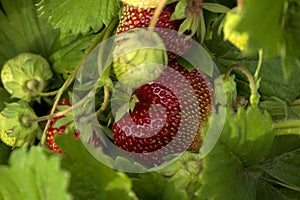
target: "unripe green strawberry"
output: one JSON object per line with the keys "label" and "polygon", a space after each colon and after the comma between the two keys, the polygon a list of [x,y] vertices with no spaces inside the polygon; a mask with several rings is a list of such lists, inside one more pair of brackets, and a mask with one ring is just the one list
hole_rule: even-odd
{"label": "unripe green strawberry", "polygon": [[29,53],[23,53],[7,61],[4,65],[1,72],[1,79],[5,89],[10,93],[13,97],[29,101],[33,99],[39,99],[39,95],[36,93],[42,92],[46,85],[48,80],[52,77],[53,74],[47,61],[41,56]]}
{"label": "unripe green strawberry", "polygon": [[22,101],[6,104],[6,108],[0,113],[0,131],[1,129],[0,139],[5,143],[10,146],[15,147],[20,147],[27,146],[31,145],[35,138],[37,134],[41,133],[41,130],[37,122],[31,122],[30,119],[35,119],[37,117],[32,109],[25,100],[20,100]]}
{"label": "unripe green strawberry", "polygon": [[165,50],[165,46],[159,36],[155,33],[152,34],[151,38],[147,38],[147,31],[143,29],[139,29],[138,31],[132,31],[122,35],[118,39],[118,43],[113,51],[114,61],[113,65],[116,76],[121,84],[130,87],[135,88],[140,86],[155,79],[163,72],[164,66],[167,62],[167,54]]}
{"label": "unripe green strawberry", "polygon": [[160,0],[121,0],[125,3],[132,6],[143,8],[153,8],[157,7],[157,6],[160,2]]}

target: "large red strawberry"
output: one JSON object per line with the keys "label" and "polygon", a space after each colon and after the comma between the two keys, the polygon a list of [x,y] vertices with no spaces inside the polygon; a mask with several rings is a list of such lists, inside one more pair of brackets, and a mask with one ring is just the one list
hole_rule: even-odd
{"label": "large red strawberry", "polygon": [[160,1],[161,0],[121,0],[125,3],[136,7],[147,8],[154,8],[159,5]]}
{"label": "large red strawberry", "polygon": [[[171,61],[168,68],[162,74],[159,78],[138,88],[135,92],[135,94],[139,100],[133,111],[126,115],[119,121],[113,124],[113,137],[117,146],[126,151],[138,153],[147,153],[156,151],[171,144],[171,148],[164,154],[183,152],[188,146],[188,150],[198,150],[201,144],[200,132],[207,119],[210,114],[212,102],[211,97],[211,90],[208,81],[200,71],[194,70],[190,72],[175,61]],[[170,143],[176,139],[176,143],[172,144]]]}
{"label": "large red strawberry", "polygon": [[[63,154],[62,150],[59,148],[55,142],[55,138],[57,135],[61,135],[64,134],[65,131],[68,125],[69,124],[64,125],[60,127],[55,127],[55,123],[56,123],[58,119],[65,117],[63,116],[61,117],[53,118],[50,123],[50,125],[48,129],[47,128],[46,139],[47,145],[50,150],[57,153],[62,154]],[[69,106],[71,105],[69,99],[63,99],[58,102],[58,106]],[[74,132],[74,137],[77,138],[79,137],[79,133],[78,132]],[[58,109],[56,109],[55,112],[58,112]]]}
{"label": "large red strawberry", "polygon": [[[191,44],[192,40],[187,38],[187,36],[179,34],[175,31],[178,31],[179,27],[183,20],[175,20],[171,21],[170,18],[175,9],[176,3],[173,3],[166,6],[162,11],[157,21],[155,30],[159,35],[162,39],[168,51],[169,58],[174,58],[178,55],[182,55],[186,53],[191,48]],[[147,8],[135,7],[124,3],[121,17],[117,31],[117,36],[130,30],[137,28],[144,28],[148,27],[153,16],[155,8]],[[173,30],[173,31],[167,30],[169,29]],[[115,38],[118,40],[118,37]]]}

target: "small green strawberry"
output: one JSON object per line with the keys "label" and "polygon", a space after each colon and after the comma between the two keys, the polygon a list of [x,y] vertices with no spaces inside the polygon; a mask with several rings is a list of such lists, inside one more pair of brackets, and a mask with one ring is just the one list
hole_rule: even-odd
{"label": "small green strawberry", "polygon": [[37,100],[40,98],[39,93],[43,91],[43,90],[47,84],[47,82],[53,75],[50,67],[47,61],[41,56],[29,53],[23,53],[7,61],[4,65],[1,72],[1,79],[5,89],[10,93],[13,97],[29,101],[33,99]]}
{"label": "small green strawberry", "polygon": [[32,144],[36,136],[41,133],[41,130],[38,123],[29,121],[32,119],[36,119],[37,117],[33,110],[26,101],[22,100],[21,101],[8,104],[6,104],[6,108],[0,113],[0,139],[5,143],[10,146],[15,147],[19,147],[28,146]]}
{"label": "small green strawberry", "polygon": [[136,31],[131,31],[121,35],[118,39],[118,43],[113,51],[114,61],[113,65],[116,76],[119,82],[125,86],[133,88],[136,88],[148,82],[153,80],[159,76],[162,72],[167,61],[167,54],[165,50],[165,47],[159,36],[155,33],[152,34],[151,38],[147,38],[147,31],[143,29],[140,29]]}

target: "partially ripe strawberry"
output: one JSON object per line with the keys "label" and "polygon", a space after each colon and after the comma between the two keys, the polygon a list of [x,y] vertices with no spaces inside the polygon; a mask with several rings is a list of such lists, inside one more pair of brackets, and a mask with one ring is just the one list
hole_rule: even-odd
{"label": "partially ripe strawberry", "polygon": [[[164,8],[157,21],[155,30],[159,35],[164,43],[168,51],[169,58],[174,58],[178,55],[180,56],[188,52],[192,45],[192,40],[188,39],[186,35],[180,34],[173,31],[178,31],[179,27],[183,20],[175,20],[171,21],[170,18],[175,9],[176,3],[173,3],[168,5]],[[133,29],[138,28],[144,28],[148,27],[153,16],[155,8],[145,8],[135,7],[124,3],[121,17],[117,31],[117,36],[116,38],[118,42],[118,35],[126,32]],[[171,31],[167,29],[175,30]]]}
{"label": "partially ripe strawberry", "polygon": [[[46,142],[49,149],[54,152],[61,154],[63,154],[62,150],[59,148],[55,142],[55,138],[58,134],[58,136],[64,134],[65,131],[68,125],[69,124],[59,127],[55,127],[55,123],[56,123],[58,119],[65,117],[63,115],[62,117],[54,118],[51,120],[49,128],[47,129],[46,138]],[[69,99],[63,99],[58,102],[58,106],[69,106],[71,105]],[[74,131],[74,138],[79,138],[79,132]],[[59,112],[57,108],[55,112]]]}
{"label": "partially ripe strawberry", "polygon": [[[130,152],[141,153],[147,153],[156,151],[170,144],[177,135],[178,142],[167,153],[178,153],[184,151],[186,146],[190,150],[198,150],[202,142],[200,135],[201,130],[206,123],[210,114],[212,103],[210,86],[204,75],[196,69],[190,72],[175,61],[171,61],[168,68],[162,74],[159,78],[138,88],[135,92],[135,94],[139,100],[133,111],[126,115],[119,121],[113,124],[113,137],[116,145],[122,149]],[[177,134],[180,129],[182,133],[179,136]]]}

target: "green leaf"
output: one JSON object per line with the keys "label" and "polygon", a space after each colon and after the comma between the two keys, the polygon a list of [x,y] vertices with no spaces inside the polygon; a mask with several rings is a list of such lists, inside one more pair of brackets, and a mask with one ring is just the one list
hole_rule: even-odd
{"label": "green leaf", "polygon": [[39,200],[44,199],[53,200],[58,198],[62,200],[68,200],[72,198],[67,192],[68,183],[69,179],[69,174],[65,172],[60,169],[60,158],[57,156],[46,156],[43,149],[40,147],[32,147],[27,153],[25,149],[21,149],[15,150],[12,154],[9,162],[10,166],[0,166],[0,172],[1,176],[0,183],[0,197],[2,196],[4,200],[17,199],[24,199]]}
{"label": "green leaf", "polygon": [[257,187],[256,188],[256,199],[263,200],[271,200],[269,199],[276,200],[287,200],[290,199],[283,194],[277,189],[271,185],[267,183],[263,182],[259,180],[256,183]]}
{"label": "green leaf", "polygon": [[[234,29],[241,33],[245,32],[248,33],[249,37],[247,53],[257,52],[258,49],[263,48],[265,54],[269,57],[280,55],[283,60],[282,60],[284,76],[287,78],[300,67],[300,58],[299,60],[300,46],[299,34],[300,32],[300,22],[299,24],[300,14],[299,9],[300,5],[300,1],[290,1],[280,0],[275,3],[271,0],[261,1],[257,0],[245,1],[245,8],[240,13],[242,18]],[[265,33],[273,33],[267,35]],[[266,14],[266,9],[269,12]]]}
{"label": "green leaf", "polygon": [[250,168],[260,163],[266,158],[274,139],[271,117],[266,113],[262,112],[257,108],[249,107],[247,110],[243,109],[239,109],[236,114],[228,109],[225,124],[221,134],[220,139],[209,154],[203,159],[203,170],[201,176],[202,186],[197,193],[200,198],[205,199],[223,199],[227,200],[244,199],[255,199],[256,195],[256,181],[259,177],[260,173]]}
{"label": "green leaf", "polygon": [[[175,185],[175,189],[176,191],[180,191],[182,194],[187,195],[188,199],[194,199],[196,198],[195,193],[201,186],[199,179],[202,168],[201,161],[198,154],[186,152],[180,156],[174,163],[159,170],[158,173],[162,175],[167,178],[168,182]],[[171,193],[167,195],[171,196]]]}
{"label": "green leaf", "polygon": [[226,120],[226,124],[223,129],[221,136],[221,141],[229,147],[232,153],[233,153],[243,162],[244,166],[252,166],[261,162],[267,155],[270,149],[274,139],[274,136],[272,126],[272,120],[268,113],[263,113],[257,108],[253,108],[249,107],[246,112],[244,109],[239,109],[237,113],[234,117],[227,116]]}
{"label": "green leaf", "polygon": [[[89,199],[108,199],[112,196],[118,197],[118,199],[134,199],[133,191],[132,193],[131,188],[131,182],[126,175],[116,171],[103,164],[98,160],[95,159],[87,150],[80,140],[75,140],[72,134],[67,134],[56,138],[56,143],[62,150],[66,156],[63,157],[62,163],[62,167],[67,170],[71,173],[70,192],[72,193],[74,200]],[[122,179],[123,182],[118,186],[116,186],[116,181]]]}
{"label": "green leaf", "polygon": [[12,101],[12,99],[10,99],[10,95],[4,88],[0,88],[0,111],[2,111],[5,107],[5,103],[8,103]]}
{"label": "green leaf", "polygon": [[104,25],[108,25],[117,14],[120,8],[120,1],[116,0],[98,0],[94,1],[76,0],[58,0],[54,1],[50,0],[43,0],[38,4],[40,15],[45,18],[56,28],[60,28],[62,34],[67,34],[70,32],[74,34],[85,34],[91,31],[95,32],[101,29]]}
{"label": "green leaf", "polygon": [[86,49],[93,43],[96,36],[97,35],[91,34],[88,35],[75,37],[73,36],[66,37],[59,40],[56,40],[56,45],[55,43],[56,50],[50,55],[49,59],[52,64],[53,70],[57,73],[65,74],[65,75],[76,67],[80,62],[80,61],[86,52]]}
{"label": "green leaf", "polygon": [[268,111],[268,112],[272,117],[272,118],[274,121],[290,119],[296,119],[297,117],[296,113],[292,110],[292,109],[286,102],[282,100],[277,98],[273,98],[272,100],[266,100],[259,103],[259,107],[264,110]]}
{"label": "green leaf", "polygon": [[288,152],[291,152],[299,148],[300,148],[300,139],[298,135],[286,135],[282,136],[277,136],[274,141],[271,149],[268,155],[268,159],[276,158],[277,157]]}
{"label": "green leaf", "polygon": [[[283,9],[284,0],[279,0],[275,3],[271,0],[260,1],[258,0],[246,0],[242,18],[240,22],[236,28],[239,32],[247,32],[249,35],[249,51],[254,52],[261,48],[264,48],[264,53],[271,56],[278,55],[278,48],[280,44],[281,22],[281,16]],[[266,33],[273,33],[269,34],[266,38]],[[268,11],[266,15],[266,10]]]}
{"label": "green leaf", "polygon": [[287,188],[279,188],[279,190],[283,196],[284,195],[286,198],[287,199],[294,200],[298,200],[300,196],[300,192],[299,192],[292,190],[291,190]]}
{"label": "green leaf", "polygon": [[300,192],[300,148],[293,151],[285,153],[281,155],[270,160],[266,160],[260,167],[262,169],[271,176],[278,180],[281,185]]}
{"label": "green leaf", "polygon": [[[269,99],[275,97],[280,99],[289,103],[293,102],[300,94],[300,87],[296,86],[300,84],[300,70],[296,70],[290,75],[288,79],[285,78],[282,69],[282,59],[279,58],[269,59],[264,58],[259,75],[261,79],[259,91],[261,95],[263,100]],[[233,64],[239,64],[245,67],[253,74],[254,74],[258,64],[258,58],[257,54],[251,55],[245,55],[230,43],[228,41],[224,41],[223,36],[219,31],[222,26],[222,22],[223,18],[222,17],[214,23],[212,27],[213,31],[213,35],[211,40],[207,41],[206,44],[212,55],[214,55],[214,60],[218,67],[220,73],[225,73],[228,68]],[[248,96],[250,95],[249,84],[247,78],[242,74],[238,71],[234,71],[236,78],[237,87],[239,95]]]}
{"label": "green leaf", "polygon": [[175,162],[157,171],[137,175],[132,177],[134,190],[139,198],[145,200],[159,199],[166,200],[178,199],[182,200],[189,199],[198,199],[195,195],[195,193],[201,185],[199,181],[199,176],[201,169],[201,162],[198,154],[186,152],[178,158]]}
{"label": "green leaf", "polygon": [[0,141],[0,165],[3,164],[7,164],[9,156],[11,152],[11,147],[10,147],[6,145]]}
{"label": "green leaf", "polygon": [[286,15],[285,22],[285,29],[283,35],[284,39],[283,43],[281,47],[281,55],[283,58],[283,64],[284,68],[283,69],[285,77],[288,77],[297,70],[299,70],[300,66],[300,57],[299,59],[300,51],[300,41],[299,37],[300,31],[300,2],[294,1],[289,1],[288,6],[287,17]]}
{"label": "green leaf", "polygon": [[52,127],[57,128],[68,125],[69,124],[74,121],[74,120],[73,116],[69,116],[71,117],[63,117],[57,120],[54,125],[54,126]]}
{"label": "green leaf", "polygon": [[58,36],[59,32],[52,29],[51,25],[44,20],[37,17],[37,11],[35,5],[39,0],[24,0],[20,1],[16,0],[0,0],[3,9],[0,10],[0,66],[2,66],[7,59],[14,57],[20,53],[29,52],[40,54],[44,57],[47,58],[52,50],[52,45],[54,41]]}
{"label": "green leaf", "polygon": [[141,174],[136,178],[132,179],[133,181],[133,188],[137,195],[139,199],[146,200],[160,199],[161,200],[171,200],[175,199],[186,200],[188,199],[186,192],[182,190],[178,190],[176,187],[176,183],[172,182],[170,182],[160,174],[153,172],[149,173],[145,173]]}
{"label": "green leaf", "polygon": [[225,13],[229,11],[230,9],[223,5],[215,3],[203,3],[201,4],[203,8],[209,11],[216,13]]}
{"label": "green leaf", "polygon": [[255,183],[253,178],[248,174],[246,169],[244,169],[242,164],[238,157],[231,153],[229,149],[225,145],[218,143],[210,153],[204,158],[203,163],[203,169],[201,179],[203,185],[196,194],[202,199],[227,200],[251,200],[255,199]]}

